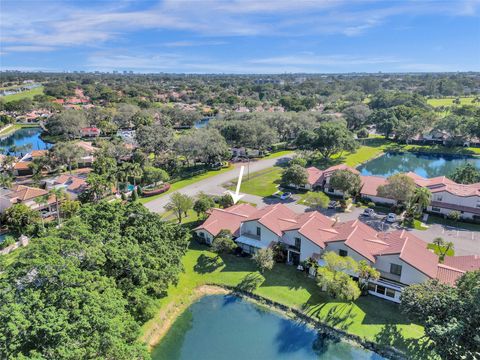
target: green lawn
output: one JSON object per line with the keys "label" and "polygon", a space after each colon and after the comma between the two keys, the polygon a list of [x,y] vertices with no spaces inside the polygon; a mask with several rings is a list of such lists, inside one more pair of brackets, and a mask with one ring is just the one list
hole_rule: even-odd
{"label": "green lawn", "polygon": [[[451,98],[436,98],[428,99],[427,102],[430,105],[434,107],[447,106],[457,105],[452,102],[455,100],[455,96]],[[473,101],[475,97],[461,97],[460,100],[460,105],[473,105],[480,106],[480,102],[472,103],[472,99]]]}
{"label": "green lawn", "polygon": [[0,130],[0,135],[4,135],[9,134],[18,130],[22,128],[29,127],[37,127],[40,125],[36,124],[14,124],[8,128],[4,129],[1,132]]}
{"label": "green lawn", "polygon": [[447,218],[443,218],[443,217],[430,214],[427,220],[427,224],[439,224],[452,227],[464,229],[477,232],[480,232],[480,224],[469,223],[460,221],[455,221]]}
{"label": "green lawn", "polygon": [[285,151],[280,151],[272,153],[262,158],[263,159],[271,159],[294,154],[294,151],[292,150],[283,150]]}
{"label": "green lawn", "polygon": [[178,285],[169,287],[168,296],[159,301],[157,315],[143,326],[141,339],[147,343],[153,339],[155,330],[161,325],[161,319],[165,319],[165,309],[174,307],[180,311],[190,304],[194,300],[192,296],[194,288],[202,285],[209,284],[247,287],[256,294],[283,304],[300,309],[311,316],[335,327],[370,340],[379,342],[383,344],[392,344],[404,350],[418,346],[419,338],[423,336],[423,328],[410,322],[399,311],[398,305],[393,303],[370,296],[360,298],[354,302],[343,302],[332,299],[319,289],[314,280],[307,277],[305,273],[296,271],[294,267],[283,264],[276,264],[273,269],[262,275],[257,271],[252,260],[228,255],[217,256],[209,251],[207,247],[193,243],[183,260],[185,271],[180,277]]}
{"label": "green lawn", "polygon": [[16,94],[8,95],[1,98],[5,100],[5,102],[15,101],[13,100],[19,100],[23,98],[28,98],[32,99],[35,95],[43,95],[44,86],[40,86],[40,87],[30,90],[22,92]]}
{"label": "green lawn", "polygon": [[[270,196],[275,193],[278,189],[278,184],[279,186],[282,171],[281,167],[274,166],[274,167],[266,169],[250,174],[250,176],[244,174],[241,186],[240,192],[259,196],[264,197]],[[236,185],[234,185],[227,187],[231,190],[236,190]],[[236,184],[237,178],[231,183]]]}
{"label": "green lawn", "polygon": [[219,170],[215,170],[209,171],[203,174],[197,175],[196,176],[173,183],[168,191],[162,194],[157,195],[143,198],[139,199],[140,203],[144,204],[154,200],[174,191],[178,190],[186,186],[190,185],[194,183],[211,177],[217,175],[233,170],[234,169],[233,165],[227,168],[223,168]]}

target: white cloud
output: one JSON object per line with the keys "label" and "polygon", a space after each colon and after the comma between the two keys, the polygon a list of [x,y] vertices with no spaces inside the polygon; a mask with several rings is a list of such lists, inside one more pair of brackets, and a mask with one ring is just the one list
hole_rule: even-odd
{"label": "white cloud", "polygon": [[[238,0],[228,1],[224,0],[188,1],[169,0],[149,3],[148,8],[135,9],[135,2],[101,3],[87,8],[81,3],[76,7],[73,2],[56,1],[28,2],[3,0],[0,18],[0,31],[2,43],[12,46],[41,46],[45,47],[68,46],[96,46],[108,42],[125,42],[125,34],[140,30],[180,30],[203,36],[225,37],[234,36],[262,36],[267,35],[298,36],[302,34],[329,34],[336,33],[354,37],[386,22],[392,17],[399,16],[433,14],[451,16],[469,16],[476,15],[480,3],[479,0],[447,1],[394,1],[382,2],[367,0],[352,1],[340,0],[333,1],[325,0]],[[173,42],[171,46],[192,46],[196,42],[188,39],[183,42]]]}

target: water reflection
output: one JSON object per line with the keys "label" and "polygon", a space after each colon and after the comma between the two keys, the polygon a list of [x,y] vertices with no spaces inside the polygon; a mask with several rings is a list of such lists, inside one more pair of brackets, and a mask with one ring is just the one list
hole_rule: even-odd
{"label": "water reflection", "polygon": [[418,154],[406,152],[407,153],[388,153],[382,156],[372,160],[362,165],[358,169],[362,175],[374,175],[388,177],[396,173],[402,172],[403,173],[411,171],[423,177],[429,178],[439,176],[445,176],[451,174],[457,167],[466,163],[470,163],[479,168],[480,168],[480,158],[465,156],[455,156],[431,154]]}

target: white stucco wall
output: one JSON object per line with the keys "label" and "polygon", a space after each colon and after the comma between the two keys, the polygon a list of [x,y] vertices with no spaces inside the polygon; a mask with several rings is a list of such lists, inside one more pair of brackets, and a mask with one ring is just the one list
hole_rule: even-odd
{"label": "white stucco wall", "polygon": [[202,229],[195,231],[197,235],[205,240],[207,244],[211,244],[213,240],[214,236],[207,231]]}
{"label": "white stucco wall", "polygon": [[343,241],[337,241],[339,242],[334,242],[328,243],[325,249],[325,251],[332,251],[338,254],[339,254],[339,250],[343,250],[347,251],[347,256],[351,257],[352,258],[356,261],[366,260],[368,263],[372,263],[369,260],[350,248],[345,245]]}
{"label": "white stucco wall", "polygon": [[361,197],[364,199],[366,199],[375,203],[382,204],[389,204],[394,205],[396,204],[396,200],[394,200],[386,198],[376,196],[372,196],[362,195]]}
{"label": "white stucco wall", "polygon": [[261,235],[259,241],[262,244],[266,247],[268,247],[272,241],[276,242],[281,241],[281,237],[280,237],[267,228],[261,224],[256,220],[244,222],[240,230],[242,235],[246,235],[251,234],[255,238],[257,233],[256,230],[257,227],[260,227],[261,231]]}
{"label": "white stucco wall", "polygon": [[397,264],[402,266],[402,270],[401,275],[399,281],[404,284],[410,285],[427,281],[430,278],[424,274],[420,271],[410,265],[399,258],[399,255],[395,254],[393,255],[386,255],[378,256],[374,265],[378,270],[388,273],[390,273],[390,266],[392,263]]}

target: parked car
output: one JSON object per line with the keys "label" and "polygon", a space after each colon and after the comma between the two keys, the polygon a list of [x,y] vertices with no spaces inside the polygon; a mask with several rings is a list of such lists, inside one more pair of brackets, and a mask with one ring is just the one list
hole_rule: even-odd
{"label": "parked car", "polygon": [[376,214],[374,210],[370,208],[367,208],[366,210],[365,208],[362,214],[363,216],[372,217],[372,218],[376,216]]}
{"label": "parked car", "polygon": [[292,195],[292,193],[290,192],[285,192],[279,197],[283,200],[289,199]]}
{"label": "parked car", "polygon": [[332,201],[334,200],[330,201],[328,205],[328,209],[334,209],[338,207],[339,205],[338,201]]}
{"label": "parked car", "polygon": [[385,220],[386,222],[393,223],[397,221],[397,217],[396,214],[392,213],[390,213],[386,216]]}

